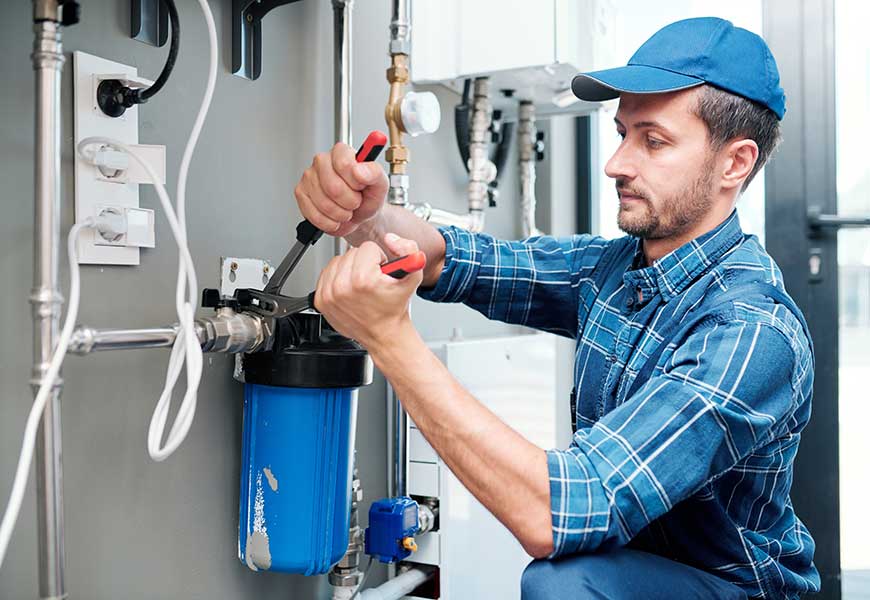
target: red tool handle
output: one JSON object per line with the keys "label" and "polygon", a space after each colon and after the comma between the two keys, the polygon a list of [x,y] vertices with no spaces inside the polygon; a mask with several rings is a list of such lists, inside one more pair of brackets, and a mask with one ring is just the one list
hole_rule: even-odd
{"label": "red tool handle", "polygon": [[356,162],[367,162],[376,160],[378,156],[387,143],[387,136],[382,132],[375,130],[369,134],[356,154]]}
{"label": "red tool handle", "polygon": [[426,264],[426,255],[421,251],[391,260],[381,265],[381,272],[397,279],[403,278],[409,274],[423,269]]}

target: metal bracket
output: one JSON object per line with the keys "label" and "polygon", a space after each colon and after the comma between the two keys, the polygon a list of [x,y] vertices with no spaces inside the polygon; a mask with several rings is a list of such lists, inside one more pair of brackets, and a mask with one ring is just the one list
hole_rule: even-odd
{"label": "metal bracket", "polygon": [[131,0],[131,34],[132,38],[157,47],[163,46],[167,42],[169,29],[168,11],[165,3],[161,0]]}
{"label": "metal bracket", "polygon": [[280,6],[296,2],[299,0],[233,0],[232,17],[233,34],[232,69],[233,74],[252,80],[258,79],[261,73],[262,61],[262,19],[273,9]]}

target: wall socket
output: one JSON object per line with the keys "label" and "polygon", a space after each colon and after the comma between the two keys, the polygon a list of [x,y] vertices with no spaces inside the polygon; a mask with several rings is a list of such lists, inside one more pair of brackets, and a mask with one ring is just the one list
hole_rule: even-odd
{"label": "wall socket", "polygon": [[[137,148],[165,183],[165,146],[138,146],[138,106],[131,107],[120,117],[108,117],[98,106],[96,93],[99,83],[106,79],[126,79],[141,82],[136,68],[77,51],[73,53],[74,123],[74,143],[76,149],[81,140],[92,136],[107,137]],[[125,156],[113,156],[106,150],[105,162],[110,166],[98,167],[82,157],[75,150],[75,222],[80,222],[89,217],[96,217],[102,209],[110,207],[124,213],[139,214],[139,182],[149,181],[141,167],[132,160],[127,161]],[[154,216],[144,222],[148,231],[142,231],[141,226],[129,237],[125,234],[110,244],[91,229],[83,231],[79,239],[78,255],[80,264],[125,265],[138,265],[140,261],[140,246],[153,247],[154,233]],[[122,168],[116,174],[115,165]]]}

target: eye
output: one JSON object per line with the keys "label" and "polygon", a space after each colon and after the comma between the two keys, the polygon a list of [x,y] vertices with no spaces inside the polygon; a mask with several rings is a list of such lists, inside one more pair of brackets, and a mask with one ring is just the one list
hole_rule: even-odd
{"label": "eye", "polygon": [[648,136],[647,141],[648,146],[652,149],[658,149],[665,145],[664,141]]}
{"label": "eye", "polygon": [[626,135],[625,131],[616,130],[618,131],[616,132],[620,139],[624,140]]}

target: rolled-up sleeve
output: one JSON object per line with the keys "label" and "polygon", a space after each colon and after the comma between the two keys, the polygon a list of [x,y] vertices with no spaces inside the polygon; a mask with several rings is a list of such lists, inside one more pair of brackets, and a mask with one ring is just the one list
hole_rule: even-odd
{"label": "rolled-up sleeve", "polygon": [[584,279],[590,277],[608,242],[602,238],[589,235],[579,235],[563,238],[540,236],[518,241],[498,240],[486,234],[469,232],[460,228],[451,227],[439,229],[446,243],[445,266],[434,288],[418,291],[422,298],[437,302],[462,302],[492,319],[531,327],[569,337],[577,336],[578,289]]}
{"label": "rolled-up sleeve", "polygon": [[569,449],[548,451],[554,553],[550,557],[625,545],[642,529],[776,437],[803,401],[797,390],[799,377],[807,377],[808,350],[798,357],[793,346],[781,331],[770,325],[737,321],[711,324],[689,335],[673,352],[662,370],[658,370],[635,394],[593,426],[577,431]]}

